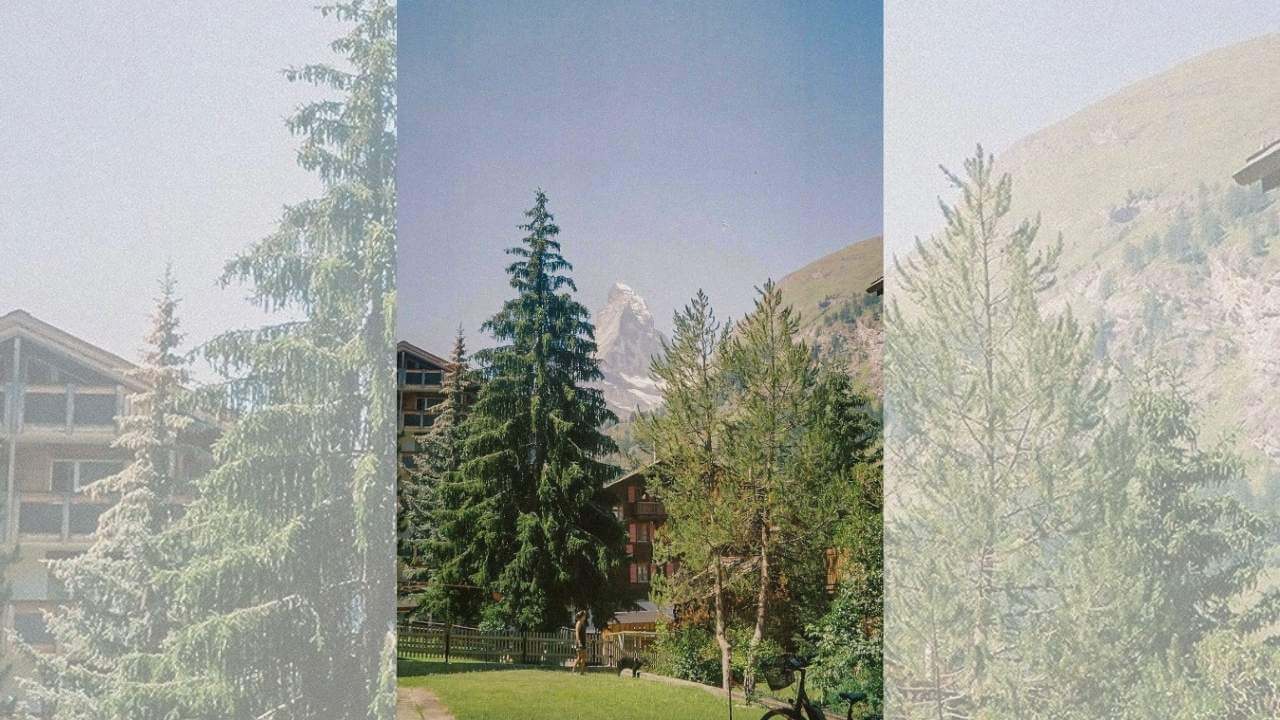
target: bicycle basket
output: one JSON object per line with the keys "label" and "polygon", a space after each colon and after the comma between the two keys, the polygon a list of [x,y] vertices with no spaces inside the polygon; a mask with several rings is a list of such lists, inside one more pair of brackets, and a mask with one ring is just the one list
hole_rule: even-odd
{"label": "bicycle basket", "polygon": [[763,674],[767,684],[771,690],[776,691],[781,690],[792,685],[795,681],[794,671],[779,662],[770,664],[763,669]]}

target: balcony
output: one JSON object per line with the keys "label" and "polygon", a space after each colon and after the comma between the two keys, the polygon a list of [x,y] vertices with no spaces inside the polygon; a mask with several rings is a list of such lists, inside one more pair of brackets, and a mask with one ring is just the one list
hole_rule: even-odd
{"label": "balcony", "polygon": [[664,508],[660,502],[652,501],[637,501],[635,504],[635,515],[638,517],[661,517],[665,515]]}

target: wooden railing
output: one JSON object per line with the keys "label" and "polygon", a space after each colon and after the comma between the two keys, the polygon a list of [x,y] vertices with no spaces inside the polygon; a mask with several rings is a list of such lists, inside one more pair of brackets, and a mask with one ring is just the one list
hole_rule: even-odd
{"label": "wooden railing", "polygon": [[[398,626],[397,653],[408,659],[451,661],[460,660],[501,663],[562,666],[577,657],[572,632],[483,631],[476,628],[436,623],[406,622]],[[621,657],[641,657],[647,655],[653,634],[629,632],[603,635],[592,633],[587,638],[588,664],[614,666]]]}

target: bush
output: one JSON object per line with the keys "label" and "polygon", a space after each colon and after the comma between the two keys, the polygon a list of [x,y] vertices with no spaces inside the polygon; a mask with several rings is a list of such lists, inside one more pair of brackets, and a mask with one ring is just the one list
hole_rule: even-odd
{"label": "bush", "polygon": [[658,627],[656,640],[653,649],[652,669],[654,673],[711,685],[721,685],[720,652],[711,630],[695,625],[683,625],[663,624]]}
{"label": "bush", "polygon": [[[749,650],[752,628],[731,629],[730,636],[734,652],[731,658],[731,670],[735,679],[740,681],[746,677],[749,664]],[[779,643],[766,637],[757,649],[754,665],[754,675],[757,684],[763,683],[767,670],[781,664],[785,652]],[[750,688],[749,700],[758,695],[758,687]]]}
{"label": "bush", "polygon": [[883,694],[882,636],[879,620],[882,616],[882,581],[878,573],[861,583],[848,582],[842,585],[829,611],[808,630],[813,640],[809,677],[810,686],[828,700],[841,691],[865,693],[874,708],[880,707]]}

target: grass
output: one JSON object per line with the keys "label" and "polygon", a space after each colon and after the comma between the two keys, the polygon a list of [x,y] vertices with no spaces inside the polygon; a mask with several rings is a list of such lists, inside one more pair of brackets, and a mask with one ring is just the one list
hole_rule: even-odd
{"label": "grass", "polygon": [[[401,659],[398,668],[400,686],[430,688],[458,720],[644,720],[719,720],[727,717],[727,703],[713,694],[698,689],[603,673],[576,676],[563,669],[513,669],[509,666],[477,663],[450,664]],[[735,703],[734,717],[739,720],[754,720],[764,715],[764,708],[743,706]]]}

